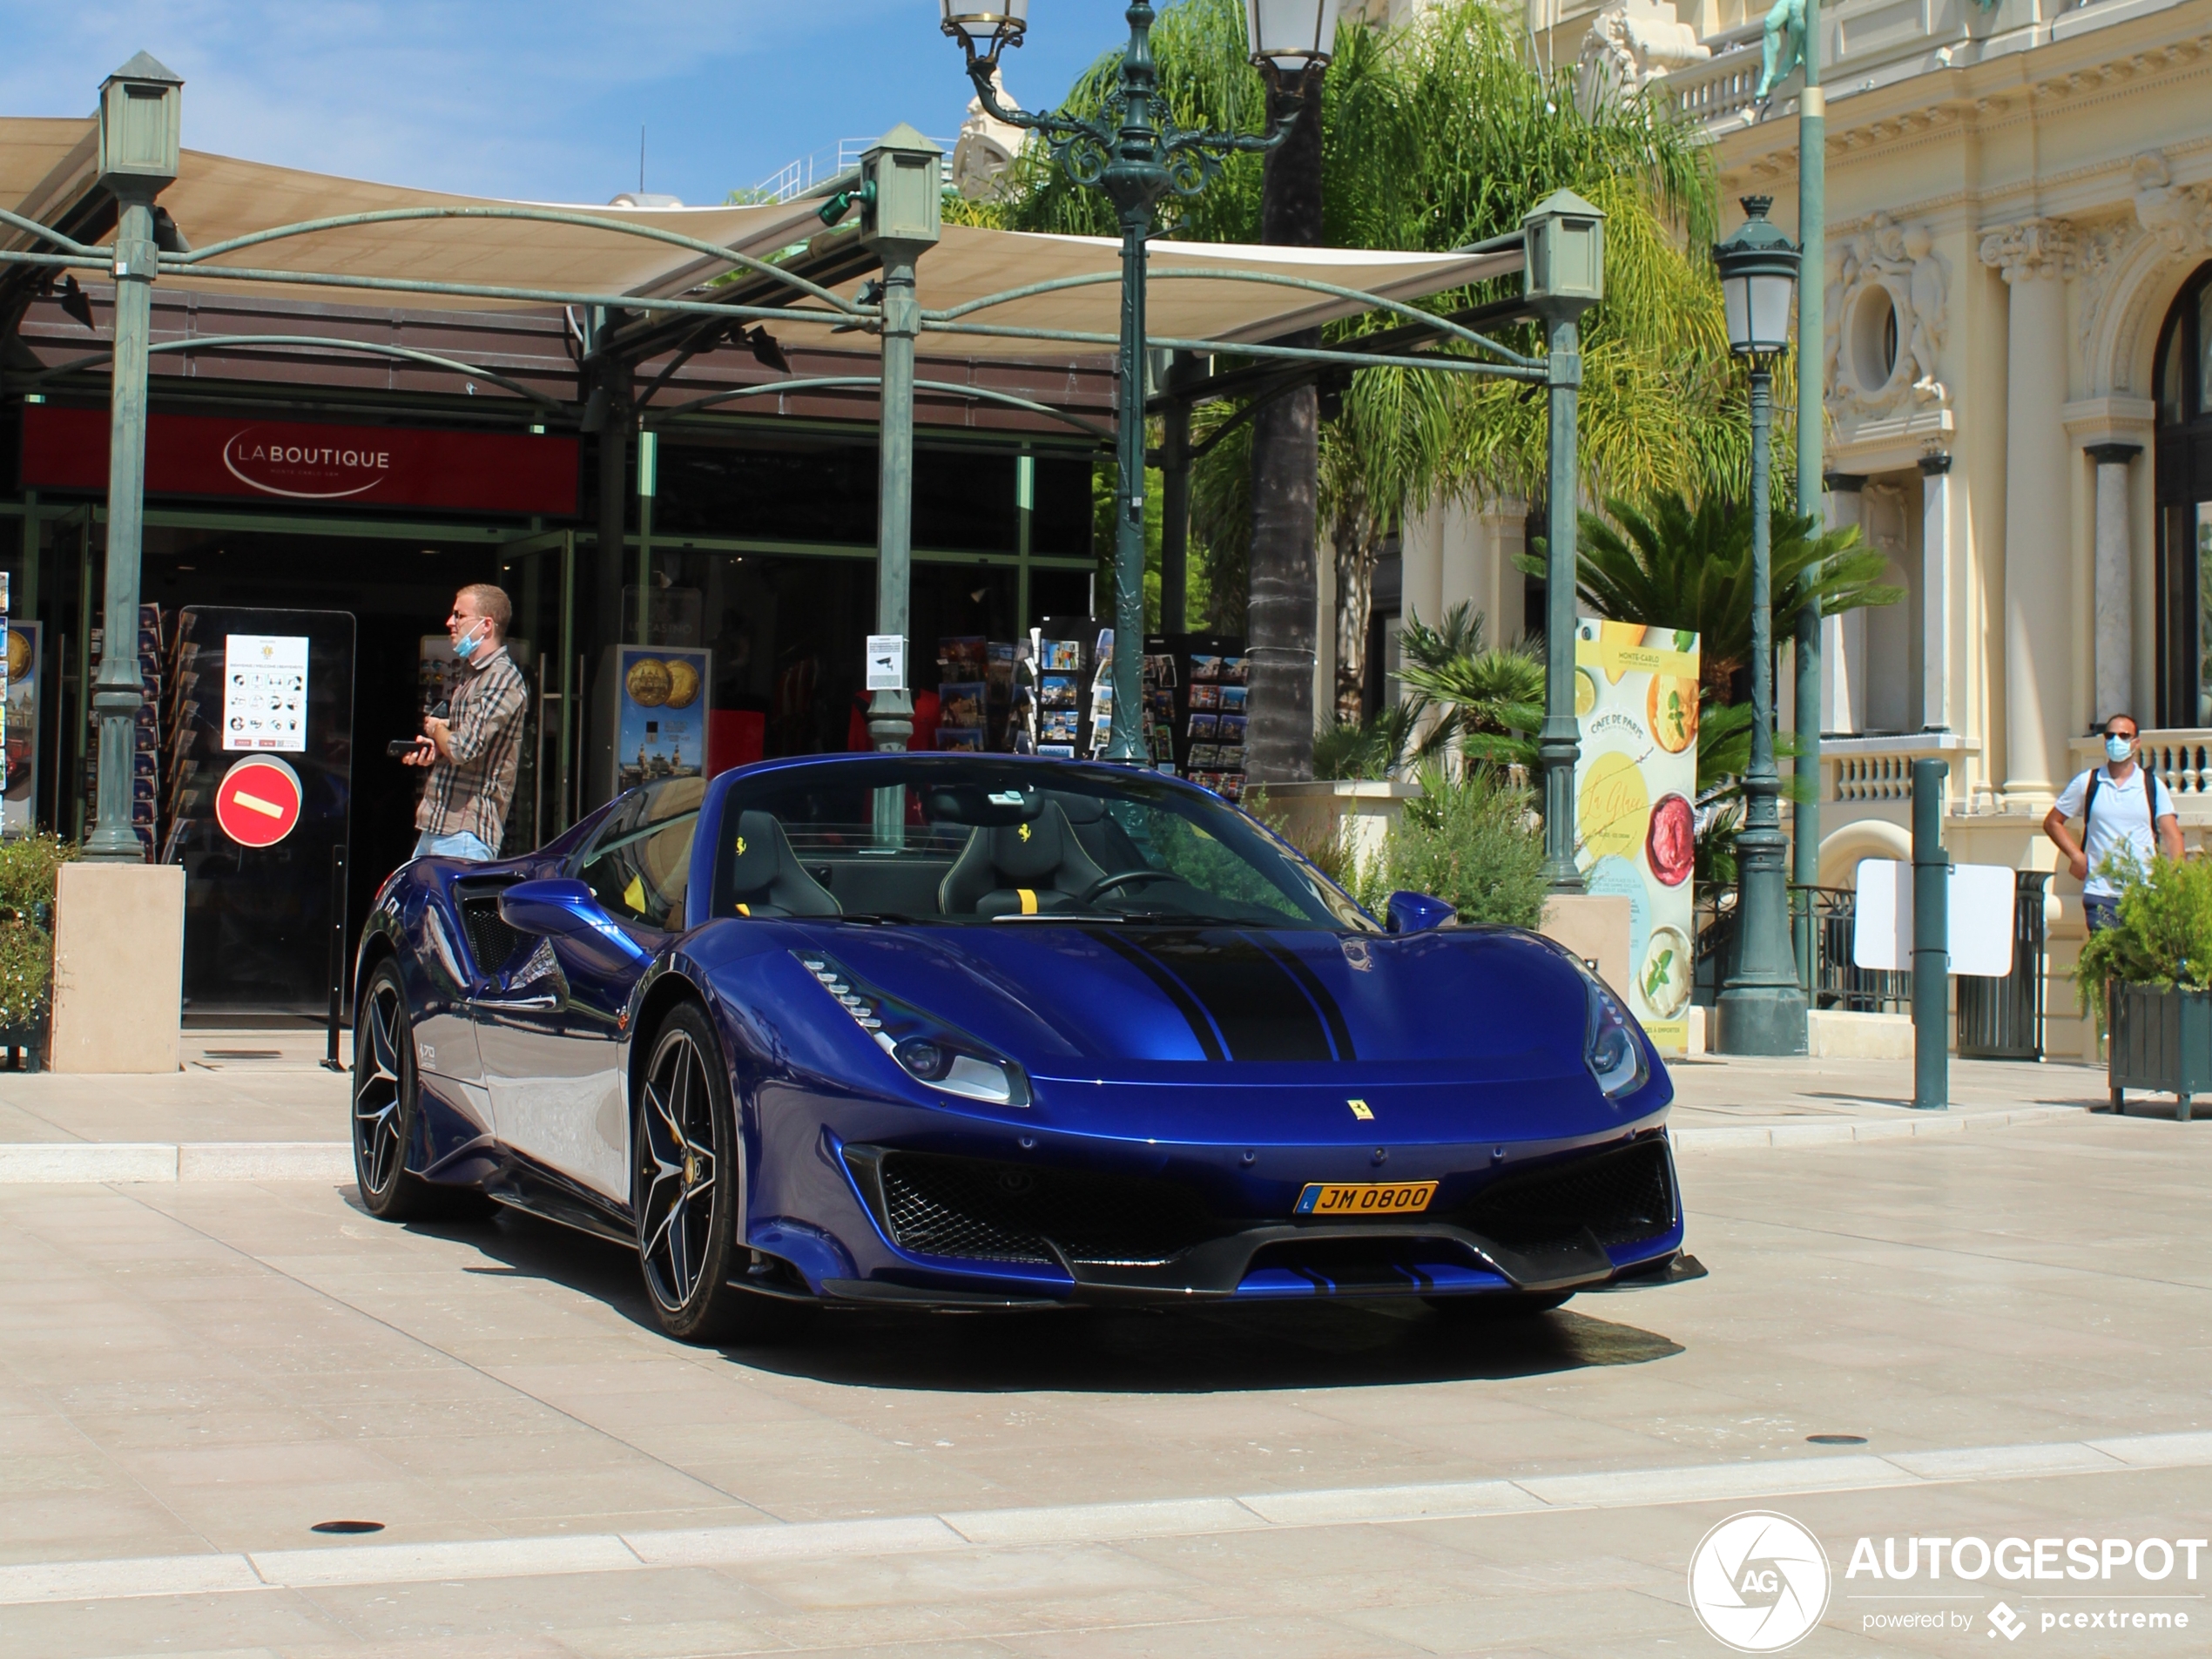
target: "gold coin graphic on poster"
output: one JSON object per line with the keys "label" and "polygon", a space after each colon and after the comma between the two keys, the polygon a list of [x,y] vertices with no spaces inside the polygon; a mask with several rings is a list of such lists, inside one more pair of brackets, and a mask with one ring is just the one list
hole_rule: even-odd
{"label": "gold coin graphic on poster", "polygon": [[665,705],[675,710],[687,707],[697,698],[700,687],[699,675],[696,668],[690,661],[678,658],[665,660],[664,666],[669,679],[669,688],[665,698]]}
{"label": "gold coin graphic on poster", "polygon": [[671,690],[671,678],[668,664],[659,659],[648,658],[633,662],[628,671],[625,682],[630,698],[640,706],[657,707],[668,702]]}
{"label": "gold coin graphic on poster", "polygon": [[29,677],[32,664],[32,644],[30,636],[19,630],[10,629],[7,636],[7,650],[6,668],[8,680],[11,684],[20,683]]}
{"label": "gold coin graphic on poster", "polygon": [[1698,726],[1698,683],[1693,679],[1654,673],[1647,694],[1647,711],[1650,728],[1660,746],[1669,753],[1680,754],[1695,740]]}
{"label": "gold coin graphic on poster", "polygon": [[1577,827],[1593,859],[1615,855],[1633,860],[1643,846],[1649,826],[1649,799],[1645,781],[1633,757],[1615,752],[1598,755],[1589,765],[1582,780],[1577,807]]}

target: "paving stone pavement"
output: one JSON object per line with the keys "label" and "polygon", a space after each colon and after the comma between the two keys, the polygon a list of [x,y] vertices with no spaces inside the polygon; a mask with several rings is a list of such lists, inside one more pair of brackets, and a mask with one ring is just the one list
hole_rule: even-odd
{"label": "paving stone pavement", "polygon": [[[293,1030],[190,1033],[185,1069],[174,1076],[118,1077],[0,1072],[0,1182],[345,1179],[347,1078],[322,1068],[324,1034]],[[2107,1099],[2103,1071],[2075,1064],[1952,1061],[1952,1108],[1939,1114],[1913,1110],[1911,1062],[1717,1057],[1678,1061],[1669,1069],[1677,1090],[1670,1123],[1679,1149],[1793,1147],[2006,1128],[2101,1108]],[[2172,1118],[2173,1100],[2134,1096],[2130,1113]],[[350,1063],[350,1039],[343,1040],[341,1058]]]}
{"label": "paving stone pavement", "polygon": [[[2212,1537],[2211,1126],[2079,1114],[1979,1132],[1854,1143],[1692,1149],[1682,1161],[1691,1244],[1711,1277],[1664,1289],[1591,1297],[1515,1326],[1456,1326],[1415,1304],[1010,1318],[829,1317],[781,1346],[704,1352],[665,1341],[647,1321],[626,1254],[519,1216],[465,1228],[378,1224],[334,1182],[0,1184],[0,1649],[66,1658],[147,1653],[636,1656],[786,1652],[961,1656],[1718,1653],[1689,1609],[1685,1565],[1708,1528],[1741,1509],[1779,1510],[1822,1539],[1835,1577],[1824,1621],[1795,1652],[1993,1651],[1988,1614],[2004,1598],[2036,1653],[2202,1652],[2212,1553],[2159,1581],[1895,1583],[1844,1575],[1858,1537]],[[2040,1622],[2107,1606],[2190,1615],[2191,1629],[2077,1634]],[[1962,1615],[1958,1630],[1872,1629],[1899,1609]],[[381,1521],[373,1537],[320,1537],[317,1521]]]}

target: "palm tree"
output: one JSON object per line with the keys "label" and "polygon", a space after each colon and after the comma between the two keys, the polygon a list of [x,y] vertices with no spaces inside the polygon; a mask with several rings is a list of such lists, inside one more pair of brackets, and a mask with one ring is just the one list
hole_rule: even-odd
{"label": "palm tree", "polygon": [[[1393,31],[1346,22],[1322,86],[1323,241],[1326,246],[1443,251],[1517,228],[1526,208],[1559,187],[1574,189],[1608,211],[1607,300],[1584,319],[1581,450],[1587,485],[1597,492],[1640,493],[1689,480],[1705,489],[1737,488],[1748,477],[1748,424],[1725,343],[1716,283],[1703,252],[1717,226],[1712,163],[1696,128],[1659,103],[1629,98],[1580,108],[1568,72],[1548,76],[1528,62],[1521,38],[1487,0],[1449,0]],[[1518,382],[1373,368],[1352,375],[1340,418],[1323,428],[1317,516],[1337,539],[1339,685],[1362,680],[1372,566],[1404,513],[1442,496],[1534,498],[1546,475],[1546,407]],[[1264,125],[1264,87],[1247,64],[1238,0],[1184,0],[1163,11],[1152,35],[1163,94],[1178,123],[1257,132]],[[1280,579],[1251,536],[1254,477],[1282,476],[1281,437],[1269,427],[1254,444],[1249,425],[1194,468],[1192,555],[1211,565],[1217,628],[1231,622],[1227,575],[1247,563],[1247,593]],[[1111,208],[1032,150],[1016,162],[995,221],[1015,228],[1113,235]],[[1264,170],[1256,158],[1236,157],[1202,195],[1163,204],[1163,232],[1184,239],[1258,240]],[[1066,103],[1095,110],[1110,86],[1116,58],[1109,53],[1077,81]],[[1427,305],[1441,313],[1503,296],[1508,285],[1494,283],[1435,296]],[[1379,316],[1333,326],[1337,338],[1398,325]],[[1255,696],[1249,741],[1282,714]],[[1533,327],[1500,336],[1525,352],[1539,348]]]}
{"label": "palm tree", "polygon": [[[1578,555],[1578,595],[1598,616],[1616,621],[1693,631],[1698,634],[1703,691],[1711,703],[1733,704],[1735,677],[1747,666],[1751,641],[1751,523],[1749,513],[1716,494],[1694,505],[1679,489],[1649,496],[1642,504],[1615,497],[1605,502],[1606,515],[1582,513]],[[1779,624],[1817,599],[1823,617],[1895,604],[1906,590],[1885,583],[1886,556],[1864,545],[1856,525],[1814,536],[1814,521],[1777,506],[1770,516],[1771,611]],[[1785,638],[1788,630],[1777,625],[1774,637]]]}

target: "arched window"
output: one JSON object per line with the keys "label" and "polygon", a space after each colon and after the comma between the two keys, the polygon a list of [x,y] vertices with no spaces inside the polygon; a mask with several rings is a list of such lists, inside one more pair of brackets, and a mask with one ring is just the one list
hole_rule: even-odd
{"label": "arched window", "polygon": [[2157,532],[2159,725],[2168,726],[2212,726],[2212,263],[2193,275],[2169,311],[2160,337],[2153,393],[2156,408],[2155,471]]}

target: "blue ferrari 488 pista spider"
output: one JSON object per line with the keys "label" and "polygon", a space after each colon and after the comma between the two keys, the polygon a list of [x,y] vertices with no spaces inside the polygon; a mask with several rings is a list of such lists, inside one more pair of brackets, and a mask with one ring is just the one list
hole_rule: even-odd
{"label": "blue ferrari 488 pista spider", "polygon": [[395,1220],[493,1199],[635,1247],[653,1312],[672,1335],[700,1341],[764,1333],[799,1305],[969,1309],[1327,1297],[1423,1297],[1447,1315],[1553,1306],[1575,1291],[1678,1273],[1683,1230],[1665,1122],[1672,1086],[1639,1026],[1585,964],[1547,939],[1510,928],[1454,926],[1439,901],[1396,894],[1386,927],[1253,819],[1204,790],[1147,770],[1011,757],[884,754],[799,758],[632,789],[530,856],[481,865],[426,857],[401,867],[379,894],[356,963],[353,1126],[360,1194],[372,1213]]}

